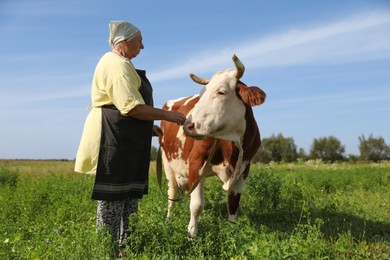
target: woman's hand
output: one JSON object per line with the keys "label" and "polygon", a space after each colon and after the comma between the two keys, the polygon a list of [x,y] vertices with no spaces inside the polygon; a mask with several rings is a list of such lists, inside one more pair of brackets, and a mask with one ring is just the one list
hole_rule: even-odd
{"label": "woman's hand", "polygon": [[155,125],[153,127],[153,136],[161,137],[163,136],[163,132],[161,128],[159,126]]}
{"label": "woman's hand", "polygon": [[167,113],[167,118],[164,120],[168,121],[181,125],[183,125],[186,119],[186,116],[180,112],[174,111],[166,111]]}

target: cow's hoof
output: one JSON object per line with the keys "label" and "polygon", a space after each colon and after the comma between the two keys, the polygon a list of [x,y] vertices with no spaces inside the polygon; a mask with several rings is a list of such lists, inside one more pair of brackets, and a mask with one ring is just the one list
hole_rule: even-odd
{"label": "cow's hoof", "polygon": [[228,221],[232,223],[236,223],[237,217],[236,215],[229,215],[228,217]]}
{"label": "cow's hoof", "polygon": [[196,239],[197,235],[197,230],[194,226],[189,228],[188,229],[187,237],[188,241],[192,241]]}
{"label": "cow's hoof", "polygon": [[190,242],[195,241],[197,237],[196,235],[193,235],[189,233],[187,235],[187,240]]}

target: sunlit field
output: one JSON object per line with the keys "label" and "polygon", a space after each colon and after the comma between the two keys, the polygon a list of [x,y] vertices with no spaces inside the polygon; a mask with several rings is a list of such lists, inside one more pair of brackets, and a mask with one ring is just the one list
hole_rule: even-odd
{"label": "sunlit field", "polygon": [[[126,259],[390,259],[390,161],[377,164],[324,164],[318,161],[310,161],[305,163],[256,165],[252,168],[241,198],[238,222],[234,224],[227,221],[226,195],[216,178],[206,179],[206,202],[205,209],[200,218],[198,239],[188,240],[186,230],[189,218],[189,200],[178,203],[173,217],[168,223],[165,218],[167,202],[158,189],[153,162],[151,170],[149,195],[140,201],[139,214],[131,217],[135,227],[127,253]],[[90,195],[94,177],[73,173],[73,161],[0,161],[0,259],[108,259],[112,258],[110,240],[107,235],[96,235],[95,230],[96,203],[90,199]]]}

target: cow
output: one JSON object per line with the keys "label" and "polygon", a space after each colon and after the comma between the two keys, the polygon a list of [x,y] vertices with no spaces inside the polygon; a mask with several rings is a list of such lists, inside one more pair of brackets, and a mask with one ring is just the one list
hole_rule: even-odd
{"label": "cow", "polygon": [[245,67],[234,54],[233,59],[236,69],[228,69],[216,73],[210,79],[202,78],[190,74],[191,79],[195,82],[204,86],[200,94],[169,101],[163,105],[163,110],[176,110],[186,115],[186,120],[182,126],[166,121],[161,121],[161,127],[164,133],[160,141],[162,152],[162,159],[168,184],[168,209],[167,218],[171,217],[175,202],[178,196],[178,188],[190,195],[190,221],[188,227],[189,237],[196,238],[198,231],[198,219],[204,207],[204,193],[203,182],[204,178],[215,175],[220,179],[223,189],[228,192],[228,220],[232,222],[236,221],[240,198],[244,183],[249,173],[251,161],[261,144],[260,133],[252,111],[252,106],[259,105],[265,101],[266,95],[264,91],[254,86],[249,87],[239,80],[244,74]]}

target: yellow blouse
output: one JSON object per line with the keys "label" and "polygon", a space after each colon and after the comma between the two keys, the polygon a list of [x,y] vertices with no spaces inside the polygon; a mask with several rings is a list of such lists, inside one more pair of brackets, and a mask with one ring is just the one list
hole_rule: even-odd
{"label": "yellow blouse", "polygon": [[75,166],[75,171],[80,173],[95,174],[97,166],[100,145],[101,131],[101,122],[102,116],[101,111],[101,107],[105,105],[114,104],[121,114],[125,115],[136,106],[145,103],[139,91],[141,80],[131,62],[118,54],[112,52],[108,52],[101,58],[96,67],[93,79],[91,93],[91,100],[90,111],[86,119],[79,147],[77,152]]}

